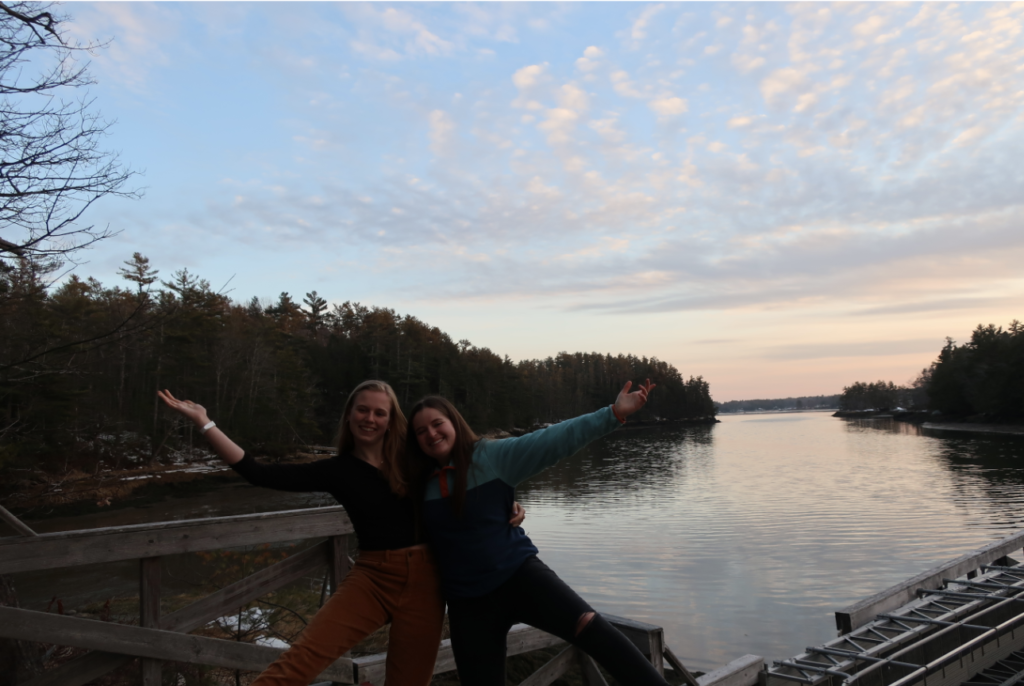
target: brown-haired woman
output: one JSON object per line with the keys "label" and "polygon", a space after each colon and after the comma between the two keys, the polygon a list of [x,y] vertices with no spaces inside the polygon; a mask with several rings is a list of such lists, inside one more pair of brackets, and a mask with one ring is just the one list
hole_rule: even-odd
{"label": "brown-haired woman", "polygon": [[634,645],[583,600],[536,556],[538,551],[522,529],[500,526],[501,514],[513,503],[516,484],[580,450],[586,444],[612,431],[643,406],[653,386],[649,380],[632,393],[628,381],[611,406],[520,437],[497,440],[479,439],[452,403],[441,397],[427,397],[412,408],[406,458],[436,467],[423,489],[423,521],[441,572],[442,592],[447,600],[452,647],[462,686],[505,686],[506,635],[514,623],[527,623],[557,636],[589,653],[622,685],[665,686],[666,682]]}
{"label": "brown-haired woman", "polygon": [[[166,389],[157,393],[167,405],[195,423],[205,435],[215,452],[234,470],[254,485],[295,492],[329,492],[347,511],[359,540],[360,551],[353,569],[288,650],[253,682],[255,686],[305,686],[329,665],[369,634],[391,621],[385,680],[392,686],[425,686],[431,680],[440,638],[444,612],[436,568],[429,548],[417,538],[414,498],[410,497],[411,476],[403,467],[408,463],[400,458],[405,446],[406,421],[393,390],[386,382],[369,380],[358,385],[347,398],[338,433],[338,456],[309,463],[284,465],[263,464],[250,457],[211,421],[203,407],[189,400],[178,400]],[[516,506],[513,527],[523,521]]]}

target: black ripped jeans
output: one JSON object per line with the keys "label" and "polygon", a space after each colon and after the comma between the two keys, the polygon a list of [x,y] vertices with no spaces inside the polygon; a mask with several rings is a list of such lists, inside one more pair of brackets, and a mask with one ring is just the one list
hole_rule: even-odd
{"label": "black ripped jeans", "polygon": [[576,628],[581,615],[595,611],[537,557],[533,556],[526,560],[510,579],[488,594],[475,598],[452,598],[447,600],[452,646],[460,682],[464,686],[505,686],[506,636],[515,623],[525,623],[557,636],[588,653],[623,686],[666,686],[667,683],[633,643],[597,613],[577,637]]}

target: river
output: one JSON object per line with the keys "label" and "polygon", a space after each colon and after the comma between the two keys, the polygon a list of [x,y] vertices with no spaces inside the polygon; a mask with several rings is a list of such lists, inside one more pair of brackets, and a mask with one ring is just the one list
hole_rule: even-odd
{"label": "river", "polygon": [[[715,426],[621,430],[520,486],[519,499],[529,510],[525,528],[541,550],[541,557],[599,610],[663,626],[667,643],[691,669],[710,670],[748,652],[778,660],[835,636],[833,612],[943,561],[1024,528],[1024,438],[993,435],[940,434],[885,419],[840,420],[823,413],[724,415]],[[171,500],[140,510],[103,513],[70,521],[44,520],[39,528],[47,531],[308,506],[330,502],[320,496],[279,495],[240,484],[198,498]],[[19,580],[28,607],[85,585],[80,577],[61,589],[54,577]],[[135,578],[128,566],[118,574],[96,569],[96,579]]]}

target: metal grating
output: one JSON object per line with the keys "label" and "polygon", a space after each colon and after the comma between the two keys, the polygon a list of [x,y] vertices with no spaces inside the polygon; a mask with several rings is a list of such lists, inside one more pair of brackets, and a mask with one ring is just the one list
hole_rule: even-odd
{"label": "metal grating", "polygon": [[[918,591],[919,598],[893,612],[878,615],[872,622],[818,647],[808,647],[802,654],[790,659],[775,661],[765,672],[767,686],[784,686],[795,683],[825,686],[1011,686],[1019,681],[1024,664],[1011,674],[1007,670],[1014,669],[1016,651],[1024,650],[1024,565],[1010,566],[984,566],[976,579],[943,580],[944,589]],[[981,677],[989,671],[995,676]]]}

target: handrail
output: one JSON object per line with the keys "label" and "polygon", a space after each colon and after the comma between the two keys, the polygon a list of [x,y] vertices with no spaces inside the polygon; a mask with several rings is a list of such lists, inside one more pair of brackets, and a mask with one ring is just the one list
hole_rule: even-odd
{"label": "handrail", "polygon": [[342,506],[325,507],[225,517],[218,517],[40,534],[32,537],[0,537],[0,574],[41,570],[243,546],[352,534],[354,529]]}
{"label": "handrail", "polygon": [[11,513],[2,506],[0,506],[0,519],[2,519],[23,536],[37,536],[38,534],[26,525],[17,517]]}

